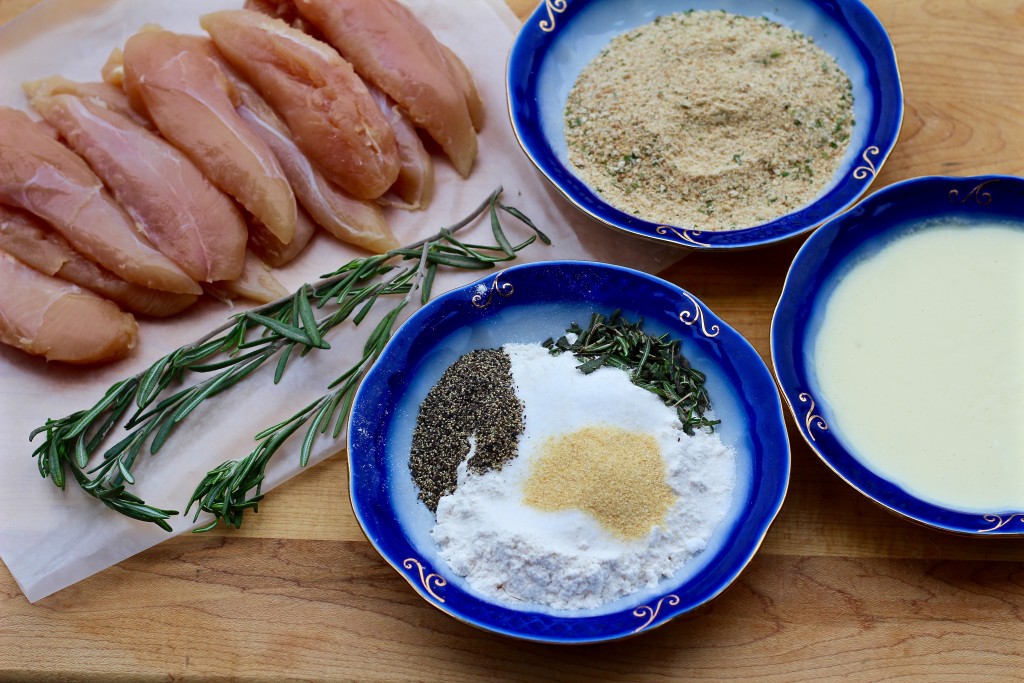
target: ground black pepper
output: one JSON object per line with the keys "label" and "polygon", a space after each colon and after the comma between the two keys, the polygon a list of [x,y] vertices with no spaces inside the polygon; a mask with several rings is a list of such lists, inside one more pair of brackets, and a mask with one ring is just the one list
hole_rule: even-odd
{"label": "ground black pepper", "polygon": [[446,370],[421,404],[412,442],[410,468],[413,478],[419,489],[419,498],[435,513],[440,498],[453,492],[457,484],[457,467],[469,454],[471,437],[475,438],[476,449],[466,465],[471,472],[478,474],[497,469],[517,455],[519,437],[524,430],[523,405],[516,395],[512,379],[510,358],[500,349],[484,349],[471,352],[461,357]]}

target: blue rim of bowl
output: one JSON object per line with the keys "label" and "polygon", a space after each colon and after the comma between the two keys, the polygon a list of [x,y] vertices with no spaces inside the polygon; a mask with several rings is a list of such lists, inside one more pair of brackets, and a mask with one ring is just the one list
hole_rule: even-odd
{"label": "blue rim of bowl", "polygon": [[799,249],[788,272],[773,318],[770,337],[772,363],[784,398],[802,436],[818,457],[846,483],[885,509],[911,521],[948,532],[976,536],[1024,536],[1024,511],[994,511],[988,514],[957,511],[924,501],[864,466],[828,427],[831,417],[829,406],[813,394],[811,373],[804,350],[809,342],[809,326],[822,286],[856,248],[873,240],[884,240],[890,231],[897,233],[909,224],[935,216],[991,216],[1024,222],[1024,178],[999,174],[970,177],[925,176],[898,182],[872,194],[854,208],[824,224]]}
{"label": "blue rim of bowl", "polygon": [[[626,638],[653,629],[712,600],[728,587],[752,560],[783,503],[789,482],[790,452],[783,411],[773,377],[758,353],[742,336],[685,290],[648,274],[618,266],[578,261],[552,261],[514,266],[439,296],[414,314],[397,331],[363,381],[354,400],[348,433],[349,493],[352,508],[364,534],[381,556],[431,605],[469,626],[523,640],[559,644],[586,644]],[[671,593],[649,603],[609,614],[578,617],[515,610],[479,597],[442,578],[449,568],[434,569],[405,534],[387,494],[387,453],[383,410],[392,394],[388,384],[399,355],[410,350],[397,348],[406,343],[406,337],[424,332],[442,337],[460,328],[459,315],[486,317],[490,305],[499,308],[514,284],[517,298],[535,289],[550,292],[551,282],[564,284],[589,272],[622,283],[646,286],[664,298],[673,297],[682,311],[674,318],[684,342],[707,345],[723,363],[736,383],[742,375],[744,410],[755,426],[748,429],[757,448],[752,460],[751,494],[714,558],[729,564],[709,563]]]}
{"label": "blue rim of bowl", "polygon": [[[895,146],[902,124],[904,109],[903,91],[894,48],[885,28],[868,7],[858,0],[810,0],[850,35],[868,72],[870,89],[882,100],[874,105],[866,139],[868,143],[845,179],[808,206],[763,224],[743,229],[723,231],[701,231],[698,226],[679,226],[656,223],[632,216],[608,204],[584,183],[559,159],[541,131],[537,83],[541,64],[559,31],[589,0],[544,0],[525,21],[512,45],[507,62],[506,94],[513,131],[522,149],[549,182],[576,208],[604,225],[642,238],[693,250],[740,250],[771,245],[810,231],[853,205],[867,190]],[[686,1],[680,0],[680,10],[686,9]]]}

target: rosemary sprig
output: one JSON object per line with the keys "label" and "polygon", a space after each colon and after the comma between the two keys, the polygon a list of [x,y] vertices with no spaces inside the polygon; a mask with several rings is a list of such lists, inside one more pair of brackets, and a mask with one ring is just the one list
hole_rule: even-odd
{"label": "rosemary sprig", "polygon": [[[380,297],[403,296],[400,302],[385,314],[366,341],[361,359],[330,384],[327,393],[288,418],[256,434],[257,447],[241,461],[227,460],[204,477],[187,503],[214,514],[214,520],[200,530],[213,529],[221,519],[240,527],[244,510],[258,506],[265,469],[270,459],[291,435],[310,422],[300,448],[300,465],[306,465],[317,437],[330,431],[335,438],[343,428],[358,383],[389,340],[400,315],[419,290],[421,303],[427,302],[437,268],[486,269],[510,259],[537,239],[550,245],[550,240],[518,210],[501,203],[499,187],[472,214],[428,239],[389,252],[350,261],[316,283],[303,285],[293,295],[234,316],[225,325],[157,360],[148,370],[114,384],[93,407],[48,422],[31,433],[30,440],[43,433],[46,438],[33,453],[42,476],[64,490],[68,471],[83,490],[116,512],[172,530],[166,519],[179,512],[149,505],[125,488],[136,482],[132,470],[144,448],[155,455],[166,443],[178,425],[201,408],[206,400],[237,384],[270,359],[277,358],[273,383],[279,383],[288,364],[296,357],[331,347],[325,338],[329,331],[346,321],[361,324]],[[493,246],[469,245],[457,240],[454,234],[474,221],[488,211],[497,244]],[[514,246],[506,238],[500,218],[503,213],[528,226],[534,234]],[[90,460],[127,414],[123,437],[104,451],[98,464],[87,470]]]}
{"label": "rosemary sprig", "polygon": [[607,319],[598,312],[592,315],[589,327],[585,330],[574,322],[565,332],[575,337],[571,343],[566,335],[542,343],[555,356],[567,350],[583,361],[577,368],[586,375],[606,365],[629,371],[633,383],[658,395],[667,406],[674,407],[685,432],[692,435],[695,428],[712,428],[721,421],[708,419],[704,415],[710,408],[710,399],[704,385],[706,376],[692,367],[681,351],[681,341],[677,339],[668,340],[668,334],[656,337],[644,332],[642,319],[634,324],[622,318],[620,310],[616,310]]}

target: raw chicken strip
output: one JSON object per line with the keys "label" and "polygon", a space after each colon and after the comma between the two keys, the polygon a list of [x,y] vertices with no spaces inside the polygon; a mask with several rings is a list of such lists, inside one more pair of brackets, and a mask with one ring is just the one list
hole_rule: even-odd
{"label": "raw chicken strip", "polygon": [[210,34],[222,54],[266,99],[287,124],[298,146],[329,180],[360,199],[373,199],[380,196],[394,183],[399,171],[398,152],[394,134],[363,83],[348,64],[329,46],[278,20],[253,11],[227,10],[202,16],[200,23]]}
{"label": "raw chicken strip", "polygon": [[71,94],[49,95],[46,83],[38,81],[24,86],[33,106],[104,181],[116,199],[136,221],[159,250],[178,264],[192,279],[203,282],[236,278],[241,273],[247,236],[244,220],[232,200],[211,184],[198,168],[178,149],[125,117],[94,102]]}
{"label": "raw chicken strip", "polygon": [[247,216],[249,231],[248,246],[263,262],[272,267],[281,267],[295,259],[311,240],[316,229],[316,224],[306,211],[300,206],[297,216],[296,231],[292,241],[287,244],[281,243],[270,231],[251,215]]}
{"label": "raw chicken strip", "polygon": [[297,10],[291,0],[247,0],[242,7],[247,10],[256,11],[281,20],[289,25],[306,33],[315,39],[323,41],[323,37],[318,30],[299,16]]}
{"label": "raw chicken strip", "polygon": [[234,111],[233,91],[211,54],[212,46],[206,38],[177,34],[162,30],[146,30],[131,37],[124,48],[124,87],[133,106],[140,106],[166,139],[190,157],[209,179],[255,215],[285,244],[291,240],[295,230],[296,212],[295,198],[275,157],[262,141],[243,124]]}
{"label": "raw chicken strip", "polygon": [[[124,84],[124,57],[123,50],[118,47],[114,47],[101,69],[101,76],[104,82],[112,86],[123,90]],[[142,103],[137,103],[140,108]]]}
{"label": "raw chicken strip", "polygon": [[177,313],[192,305],[199,298],[194,294],[178,294],[150,289],[127,282],[89,260],[74,250],[67,241],[51,229],[40,219],[22,210],[0,205],[0,249],[43,274],[54,276],[78,285],[114,302],[127,311],[155,317],[166,317]]}
{"label": "raw chicken strip", "polygon": [[331,183],[314,167],[292,140],[286,127],[266,105],[260,106],[259,100],[248,99],[238,110],[239,114],[264,139],[277,155],[301,204],[316,222],[338,239],[367,249],[376,253],[382,253],[399,246],[379,206],[374,203],[352,197]]}
{"label": "raw chicken strip", "polygon": [[71,94],[91,101],[130,119],[136,124],[152,131],[156,130],[152,123],[138,113],[130,106],[128,98],[121,87],[105,82],[79,82],[70,80],[60,76],[52,76],[44,79],[26,84],[26,88],[31,86],[33,91],[37,92],[44,87],[46,95],[63,94]]}
{"label": "raw chicken strip", "polygon": [[23,112],[0,106],[0,201],[29,211],[43,218],[67,239],[76,250],[129,282],[164,291],[199,294],[202,290],[176,264],[154,248],[136,228],[127,214],[105,191],[101,181],[81,158],[52,138]]}
{"label": "raw chicken strip", "polygon": [[449,72],[457,86],[462,90],[474,128],[479,131],[482,127],[484,119],[484,105],[476,87],[475,82],[469,70],[458,56],[448,47],[437,41],[437,43]]}
{"label": "raw chicken strip", "polygon": [[111,361],[125,357],[136,343],[138,326],[132,316],[123,312],[114,304],[72,284],[36,271],[0,250],[0,341],[35,355],[44,356],[47,360],[83,364]]}
{"label": "raw chicken strip", "polygon": [[[297,146],[290,130],[264,98],[227,63],[221,63],[222,69],[236,90],[240,101],[236,111],[267,144],[278,158],[302,208],[306,209],[311,218],[338,239],[380,253],[399,246],[380,208],[372,202],[356,199],[328,181],[312,164]],[[254,233],[257,238],[256,252],[262,257],[266,255],[260,249],[270,249],[272,254],[268,264],[278,266],[273,260],[281,258],[284,252],[271,241],[262,240],[265,228],[250,220],[250,247]]]}
{"label": "raw chicken strip", "polygon": [[477,101],[470,105],[471,94],[464,91],[462,69],[449,65],[447,55],[427,28],[406,8],[393,0],[296,0],[295,4],[301,15],[320,30],[328,40],[353,66],[361,76],[391,96],[415,125],[424,129],[442,148],[462,177],[468,176],[477,152],[477,142],[471,110],[483,110]]}
{"label": "raw chicken strip", "polygon": [[237,279],[212,283],[204,285],[207,292],[216,298],[226,301],[241,297],[250,299],[258,303],[268,303],[287,296],[288,292],[274,276],[269,267],[251,250],[247,249],[242,275]]}
{"label": "raw chicken strip", "polygon": [[380,199],[385,203],[407,209],[424,209],[428,207],[433,196],[434,178],[433,164],[429,155],[412,124],[401,112],[391,98],[375,87],[370,86],[369,90],[394,131],[399,152],[400,170],[398,177],[388,193]]}

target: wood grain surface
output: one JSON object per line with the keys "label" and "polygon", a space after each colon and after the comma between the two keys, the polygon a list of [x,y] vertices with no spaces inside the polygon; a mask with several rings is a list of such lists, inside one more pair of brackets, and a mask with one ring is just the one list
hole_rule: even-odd
{"label": "wood grain surface", "polygon": [[[265,510],[238,532],[176,538],[31,606],[0,564],[0,680],[162,681],[167,680],[474,680],[496,678],[543,680],[956,681],[1024,681],[1024,544],[1018,539],[956,537],[909,524],[877,507],[845,485],[812,454],[791,424],[793,467],[788,497],[759,554],[734,584],[708,606],[640,637],[607,645],[569,648],[520,643],[474,630],[430,607],[378,556],[359,531],[346,498],[346,461],[337,456],[274,491]],[[874,185],[874,189],[904,178],[933,174],[1024,173],[1024,3],[997,0],[869,0],[896,46],[906,97],[906,115],[899,143]],[[663,275],[691,291],[749,339],[767,361],[770,318],[797,242],[736,254],[692,254]],[[31,0],[0,0],[0,19],[14,6],[31,4]],[[508,0],[517,12],[526,12],[536,0]]]}

